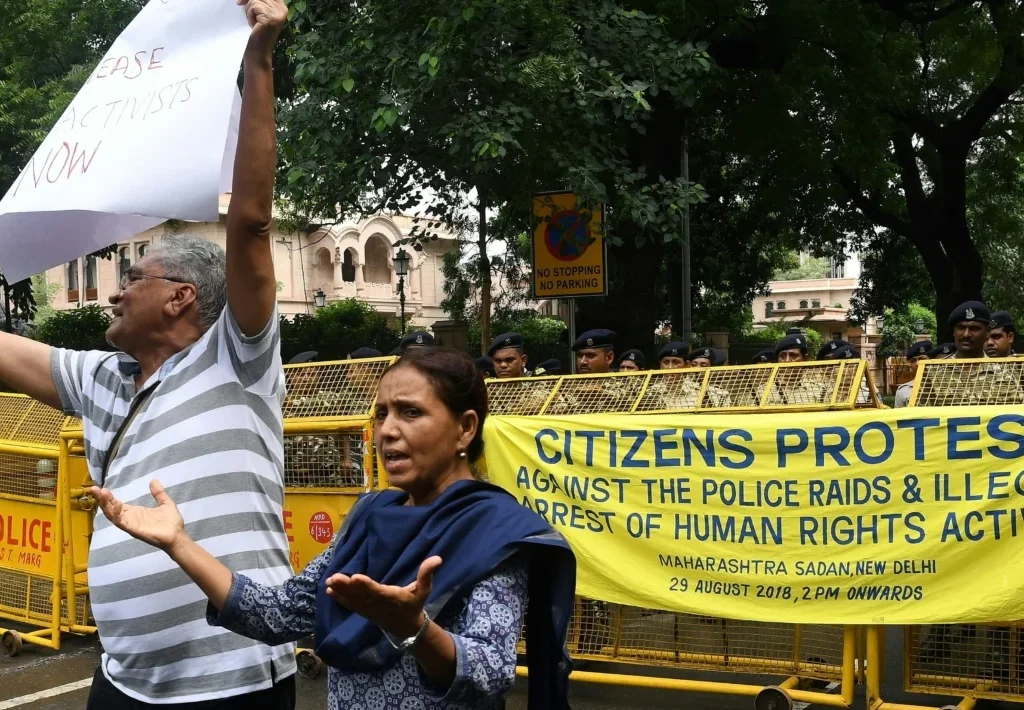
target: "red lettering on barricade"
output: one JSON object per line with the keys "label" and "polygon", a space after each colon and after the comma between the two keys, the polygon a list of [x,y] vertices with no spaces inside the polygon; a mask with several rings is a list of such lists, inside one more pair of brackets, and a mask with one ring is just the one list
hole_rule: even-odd
{"label": "red lettering on barricade", "polygon": [[283,513],[284,527],[287,537],[288,542],[290,543],[294,542],[294,538],[290,531],[292,530],[293,526],[291,520],[292,516],[292,512],[288,510],[284,510]]}
{"label": "red lettering on barricade", "polygon": [[329,543],[332,539],[334,535],[334,527],[329,513],[323,512],[317,512],[311,518],[309,522],[309,532],[311,537],[317,542],[323,544]]}

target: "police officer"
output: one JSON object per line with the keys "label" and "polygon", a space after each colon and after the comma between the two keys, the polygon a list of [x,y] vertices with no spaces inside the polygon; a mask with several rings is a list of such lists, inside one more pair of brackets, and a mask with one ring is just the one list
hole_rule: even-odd
{"label": "police officer", "polygon": [[527,357],[524,352],[525,340],[522,334],[515,332],[509,332],[497,336],[492,342],[488,350],[488,354],[493,364],[493,370],[496,377],[501,379],[510,378],[526,377],[530,374],[527,369]]}
{"label": "police officer", "polygon": [[817,360],[833,359],[829,357],[842,347],[851,345],[847,341],[840,339],[833,339],[823,344],[817,354]]}
{"label": "police officer", "polygon": [[953,334],[956,350],[954,359],[975,359],[985,357],[985,346],[991,321],[991,312],[984,303],[977,301],[968,301],[959,306],[950,314],[948,322]]}
{"label": "police officer", "polygon": [[607,329],[595,329],[584,332],[573,344],[572,349],[576,356],[578,372],[582,374],[601,374],[610,373],[615,356],[614,354],[615,332]]}
{"label": "police officer", "polygon": [[928,356],[927,359],[949,359],[956,353],[956,347],[955,343],[945,343],[937,346],[928,352]]}
{"label": "police officer", "polygon": [[682,369],[686,368],[687,364],[686,360],[690,347],[687,343],[680,341],[671,341],[664,346],[659,353],[658,357],[659,363],[659,368],[663,370]]}
{"label": "police officer", "polygon": [[776,363],[776,358],[774,350],[767,349],[760,351],[753,356],[750,363],[754,365]]}
{"label": "police officer", "polygon": [[776,357],[778,363],[792,363],[803,362],[807,360],[807,340],[802,331],[789,334],[777,343],[774,349]]}
{"label": "police officer", "polygon": [[646,363],[645,358],[641,350],[637,349],[631,349],[624,352],[621,356],[618,365],[618,372],[641,371],[646,369]]}
{"label": "police officer", "polygon": [[378,358],[382,357],[382,353],[374,348],[366,347],[360,347],[348,354],[346,358],[350,360],[361,359],[365,359]]}
{"label": "police officer", "polygon": [[846,343],[835,350],[826,355],[825,359],[828,360],[853,359],[860,359],[860,352],[850,344]]}
{"label": "police officer", "polygon": [[711,347],[703,347],[692,351],[688,354],[687,359],[689,366],[695,368],[705,368],[713,366],[716,358],[715,353]]}
{"label": "police officer", "polygon": [[1011,313],[1005,311],[998,311],[991,314],[991,327],[985,345],[985,354],[991,358],[1005,358],[1014,356],[1015,326]]}
{"label": "police officer", "polygon": [[434,337],[430,333],[423,331],[415,331],[406,335],[400,342],[399,347],[403,355],[409,348],[424,347],[430,347],[435,345]]}
{"label": "police officer", "polygon": [[[914,377],[921,367],[921,363],[929,359],[929,353],[934,348],[931,342],[926,340],[918,342],[911,346],[906,353],[906,359],[913,367]],[[913,391],[914,379],[911,380],[899,386],[895,394],[894,407],[899,408],[908,406]]]}
{"label": "police officer", "polygon": [[482,377],[486,379],[491,378],[495,378],[496,375],[493,363],[491,358],[486,356],[482,356],[475,359],[474,362],[478,371]]}
{"label": "police officer", "polygon": [[552,358],[539,363],[533,371],[533,377],[560,375],[562,372],[562,368],[560,360]]}

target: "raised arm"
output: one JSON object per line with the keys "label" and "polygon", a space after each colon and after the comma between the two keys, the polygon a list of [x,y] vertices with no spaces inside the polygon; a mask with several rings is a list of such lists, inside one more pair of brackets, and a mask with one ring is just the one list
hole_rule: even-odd
{"label": "raised arm", "polygon": [[30,339],[7,333],[0,333],[0,381],[17,391],[59,410],[63,408],[53,377],[51,366],[51,347]]}
{"label": "raised arm", "polygon": [[272,260],[271,225],[276,163],[276,135],[272,62],[273,48],[287,19],[287,8],[282,0],[237,0],[244,7],[252,32],[244,57],[244,87],[237,148],[234,166],[232,192],[227,218],[227,283],[228,305],[243,334],[252,337],[263,332],[273,313],[276,296],[276,279]]}

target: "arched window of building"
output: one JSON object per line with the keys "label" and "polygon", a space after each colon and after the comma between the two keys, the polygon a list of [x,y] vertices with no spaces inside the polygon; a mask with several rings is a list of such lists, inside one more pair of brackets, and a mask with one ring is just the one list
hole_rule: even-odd
{"label": "arched window of building", "polygon": [[350,283],[355,282],[356,278],[355,251],[350,248],[344,251],[342,267],[342,273],[343,281]]}
{"label": "arched window of building", "polygon": [[316,251],[314,258],[314,280],[313,289],[321,288],[329,293],[334,286],[333,280],[334,276],[330,252],[327,248],[322,247]]}
{"label": "arched window of building", "polygon": [[390,246],[382,236],[374,235],[367,241],[365,249],[365,278],[367,282],[377,284],[390,284],[392,280],[391,253]]}

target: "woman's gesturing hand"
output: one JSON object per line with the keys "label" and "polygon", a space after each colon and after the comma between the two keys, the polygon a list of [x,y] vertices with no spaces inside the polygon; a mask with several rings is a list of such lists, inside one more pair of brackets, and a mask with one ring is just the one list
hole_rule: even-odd
{"label": "woman's gesturing hand", "polygon": [[416,581],[405,587],[381,584],[364,575],[352,575],[335,574],[326,580],[327,593],[347,609],[366,618],[397,639],[404,639],[415,635],[424,624],[424,607],[432,588],[434,574],[442,563],[442,559],[436,555],[424,561],[419,569]]}
{"label": "woman's gesturing hand", "polygon": [[134,537],[142,541],[166,551],[185,538],[183,519],[175,504],[158,481],[154,479],[150,484],[150,490],[159,507],[153,508],[124,504],[113,495],[108,489],[92,488],[92,492],[107,519],[117,527]]}

